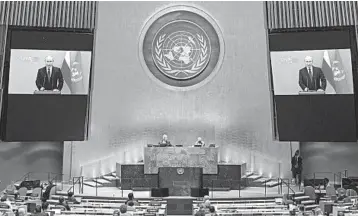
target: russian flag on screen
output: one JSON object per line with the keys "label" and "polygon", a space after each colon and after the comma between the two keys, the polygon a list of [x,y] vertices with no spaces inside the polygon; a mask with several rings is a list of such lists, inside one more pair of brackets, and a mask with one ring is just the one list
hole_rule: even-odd
{"label": "russian flag on screen", "polygon": [[349,91],[349,85],[348,87],[347,82],[344,65],[342,63],[341,57],[338,51],[337,50],[329,51],[325,50],[323,56],[322,70],[327,80],[331,85],[337,94],[340,94],[345,93]]}
{"label": "russian flag on screen", "polygon": [[67,51],[65,55],[65,56],[61,69],[64,79],[72,94],[87,94],[84,91],[83,74],[82,67],[81,52],[77,51]]}

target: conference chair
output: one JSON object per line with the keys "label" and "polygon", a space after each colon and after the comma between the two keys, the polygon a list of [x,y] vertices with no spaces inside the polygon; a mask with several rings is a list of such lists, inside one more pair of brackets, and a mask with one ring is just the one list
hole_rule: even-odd
{"label": "conference chair", "polygon": [[351,197],[357,196],[357,192],[352,189],[347,189],[346,194],[346,196]]}
{"label": "conference chair", "polygon": [[52,199],[52,196],[55,195],[56,195],[56,193],[57,189],[55,185],[54,187],[52,187],[49,194],[49,198]]}
{"label": "conference chair", "polygon": [[326,196],[328,199],[332,199],[333,196],[336,196],[336,191],[334,187],[335,186],[332,186],[330,185],[326,187]]}
{"label": "conference chair", "polygon": [[18,191],[20,197],[24,197],[27,196],[27,191],[29,190],[25,187],[21,187]]}
{"label": "conference chair", "polygon": [[41,198],[42,194],[42,188],[38,187],[36,188],[34,188],[32,192],[31,196],[37,198]]}
{"label": "conference chair", "polygon": [[282,201],[283,204],[289,206],[290,204],[294,204],[294,201],[289,199],[289,196],[286,192],[283,196]]}
{"label": "conference chair", "polygon": [[309,199],[313,200],[317,200],[316,199],[315,189],[311,186],[307,186],[305,187],[304,188],[304,194],[305,196],[309,196]]}

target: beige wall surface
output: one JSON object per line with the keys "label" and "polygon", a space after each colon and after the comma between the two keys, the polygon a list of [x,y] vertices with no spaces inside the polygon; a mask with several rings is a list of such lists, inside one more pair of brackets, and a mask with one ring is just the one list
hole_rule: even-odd
{"label": "beige wall surface", "polygon": [[[153,14],[175,3],[163,2],[99,2],[96,33],[93,76],[94,80],[92,96],[90,133],[88,142],[73,142],[73,156],[72,171],[74,175],[96,176],[114,171],[116,162],[132,163],[143,159],[143,147],[149,143],[156,143],[160,140],[162,133],[167,133],[171,142],[175,144],[192,145],[198,135],[208,143],[216,143],[220,148],[219,160],[235,163],[247,162],[258,172],[263,172],[269,175],[278,176],[279,171],[285,176],[289,175],[290,146],[287,142],[281,143],[273,141],[272,106],[268,68],[267,34],[263,2],[180,2],[180,4],[194,6],[204,11],[215,19],[222,32],[225,45],[225,52],[222,66],[214,78],[202,87],[188,91],[175,91],[164,88],[152,80],[142,67],[139,58],[139,36],[145,23]],[[64,172],[68,173],[70,169],[70,143],[65,143],[64,158]]]}

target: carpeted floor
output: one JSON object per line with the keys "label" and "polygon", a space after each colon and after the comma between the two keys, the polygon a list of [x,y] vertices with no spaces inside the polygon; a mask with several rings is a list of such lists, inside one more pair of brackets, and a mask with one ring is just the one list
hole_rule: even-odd
{"label": "carpeted floor", "polygon": [[192,210],[193,203],[193,199],[189,198],[183,199],[185,198],[168,198],[167,201],[167,215],[192,215],[193,209]]}

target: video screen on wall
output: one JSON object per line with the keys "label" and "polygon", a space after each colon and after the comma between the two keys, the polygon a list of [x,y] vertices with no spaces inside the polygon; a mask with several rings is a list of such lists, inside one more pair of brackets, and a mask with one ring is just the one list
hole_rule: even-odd
{"label": "video screen on wall", "polygon": [[271,60],[272,75],[275,95],[298,95],[306,92],[308,93],[337,94],[354,94],[353,81],[351,51],[350,49],[329,49],[325,50],[316,50],[292,51],[270,52]]}
{"label": "video screen on wall", "polygon": [[10,94],[30,94],[43,93],[41,91],[54,91],[63,94],[71,94],[88,95],[89,78],[91,66],[91,51],[73,51],[51,50],[12,49],[11,48],[10,63],[9,83],[8,92]]}
{"label": "video screen on wall", "polygon": [[4,74],[5,86],[4,101],[2,109],[2,139],[6,141],[84,141],[87,135],[89,94],[91,75],[93,36],[92,32],[74,32],[39,30],[27,30],[9,29],[6,49]]}
{"label": "video screen on wall", "polygon": [[353,141],[357,139],[357,132],[355,112],[356,112],[355,99],[354,76],[355,72],[353,63],[355,63],[354,58],[352,54],[355,49],[354,41],[350,30],[340,31],[322,31],[289,32],[273,33],[270,36],[270,52],[271,72],[276,120],[276,130],[280,141],[298,141],[313,142],[336,141]]}

